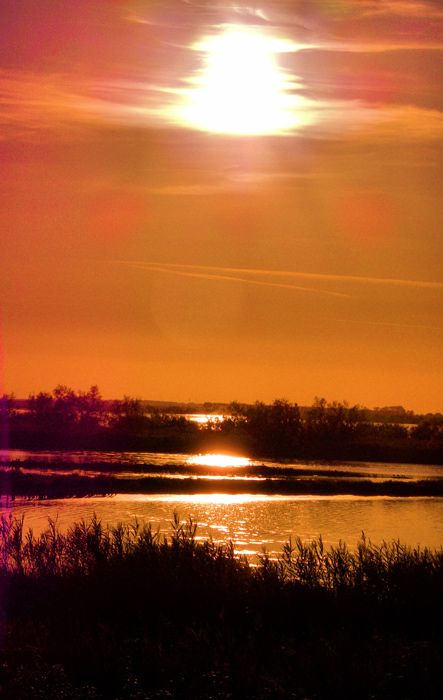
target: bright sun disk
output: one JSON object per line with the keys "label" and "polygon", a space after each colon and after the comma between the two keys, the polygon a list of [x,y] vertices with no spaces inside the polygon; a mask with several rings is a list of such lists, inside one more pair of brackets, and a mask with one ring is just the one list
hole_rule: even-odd
{"label": "bright sun disk", "polygon": [[274,56],[276,52],[287,50],[283,41],[273,40],[261,34],[243,29],[232,28],[222,35],[210,38],[196,45],[197,49],[206,53],[206,65],[200,76],[192,81],[197,87],[189,93],[190,104],[183,110],[182,115],[188,123],[196,127],[210,131],[238,134],[262,134],[278,132],[292,127],[301,121],[294,108],[300,99],[288,93],[293,84],[275,63]]}

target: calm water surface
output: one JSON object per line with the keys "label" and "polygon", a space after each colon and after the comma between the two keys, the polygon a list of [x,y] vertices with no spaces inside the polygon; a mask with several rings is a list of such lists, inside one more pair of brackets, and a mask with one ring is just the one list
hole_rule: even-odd
{"label": "calm water surface", "polygon": [[[168,465],[174,465],[178,466],[196,464],[209,465],[213,463],[212,457],[221,457],[221,455],[199,455],[132,452],[60,451],[42,451],[0,450],[0,460],[10,460],[18,462],[29,459],[47,464],[64,462],[78,464],[79,468],[84,464],[89,464],[94,462],[127,464],[129,473],[131,465],[139,467],[144,464],[161,467]],[[435,478],[443,478],[443,465],[425,465],[363,462],[330,462],[324,463],[316,461],[311,462],[290,460],[281,460],[277,461],[267,460],[256,461],[240,457],[236,462],[238,466],[257,465],[261,464],[271,467],[298,467],[318,473],[333,470],[337,472],[348,472],[353,469],[358,475],[377,478],[403,478],[412,479]],[[144,473],[139,468],[137,473]],[[229,463],[222,466],[231,466]],[[228,457],[228,461],[233,459]]]}
{"label": "calm water surface", "polygon": [[[0,503],[0,514],[25,517],[25,527],[32,527],[37,535],[46,527],[48,517],[56,519],[60,528],[65,531],[75,522],[90,519],[94,513],[106,524],[114,525],[120,522],[129,522],[137,518],[151,523],[165,532],[170,531],[170,522],[175,510],[183,520],[190,516],[198,522],[198,535],[203,538],[211,536],[218,541],[234,540],[236,551],[247,554],[251,559],[265,547],[269,553],[277,553],[290,537],[300,536],[304,540],[310,540],[321,534],[327,546],[344,540],[352,549],[356,546],[362,532],[375,543],[379,544],[384,540],[398,539],[413,546],[440,548],[443,544],[443,498],[407,498],[344,496],[286,496],[248,495],[245,480],[245,494],[237,495],[216,494],[187,496],[175,495],[115,495],[111,497],[78,498],[58,500],[18,500]],[[28,453],[14,451],[8,454],[9,459],[40,459],[44,462],[59,461],[75,461],[79,464],[94,461],[114,461],[127,462],[128,466],[143,463],[160,466],[167,464],[184,465],[191,459],[191,455],[165,455],[118,453]],[[317,472],[332,470],[349,472],[354,467],[358,473],[379,479],[397,476],[408,479],[443,478],[443,468],[438,466],[359,463],[303,464],[291,462],[287,466],[301,466]],[[267,466],[282,464],[266,461]]]}

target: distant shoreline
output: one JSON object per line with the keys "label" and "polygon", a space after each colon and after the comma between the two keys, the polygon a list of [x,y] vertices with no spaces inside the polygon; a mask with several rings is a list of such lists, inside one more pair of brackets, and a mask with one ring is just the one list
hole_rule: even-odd
{"label": "distant shoreline", "polygon": [[[97,386],[92,386],[88,392],[76,392],[60,384],[51,394],[42,392],[29,398],[27,409],[16,409],[16,399],[8,396],[1,406],[3,426],[1,446],[31,451],[38,450],[171,453],[188,454],[215,452],[241,455],[256,459],[338,460],[353,461],[429,464],[443,464],[443,415],[417,416],[399,406],[373,410],[370,416],[367,409],[339,401],[328,402],[323,398],[316,397],[311,407],[300,407],[284,399],[275,399],[271,405],[260,402],[250,405],[234,402],[224,407],[208,403],[194,409],[203,408],[202,420],[196,421],[195,416],[151,408],[139,399],[127,397],[110,405],[102,399]],[[211,414],[216,409],[220,415]]]}

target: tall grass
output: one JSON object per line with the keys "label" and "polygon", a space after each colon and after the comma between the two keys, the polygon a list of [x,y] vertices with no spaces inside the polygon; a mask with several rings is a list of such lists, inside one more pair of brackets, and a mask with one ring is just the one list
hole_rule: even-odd
{"label": "tall grass", "polygon": [[130,523],[105,527],[95,514],[88,523],[84,520],[71,526],[64,535],[52,518],[48,518],[48,525],[40,536],[35,536],[32,528],[24,531],[24,516],[17,518],[2,515],[0,519],[0,573],[5,574],[25,574],[29,576],[53,576],[64,577],[80,573],[89,575],[102,566],[109,567],[135,560],[139,563],[152,557],[179,555],[190,555],[194,558],[200,557],[217,560],[224,559],[243,566],[235,557],[232,544],[224,545],[215,544],[212,540],[197,544],[196,537],[197,524],[190,518],[184,522],[180,521],[178,514],[174,511],[170,536],[153,529],[151,523],[142,523],[136,518]]}
{"label": "tall grass", "polygon": [[4,643],[0,656],[0,698],[152,699],[267,698],[317,699],[352,698],[439,698],[443,687],[443,552],[409,547],[397,541],[376,546],[363,536],[356,550],[350,551],[344,543],[326,549],[321,537],[308,544],[297,538],[286,544],[277,560],[263,554],[256,567],[235,554],[234,545],[197,540],[197,523],[174,516],[167,535],[138,520],[106,528],[96,517],[73,525],[64,535],[52,520],[39,538],[24,528],[24,519],[2,518],[0,524],[0,633]]}
{"label": "tall grass", "polygon": [[311,586],[323,587],[336,593],[346,590],[360,590],[383,599],[392,596],[398,589],[406,586],[413,580],[427,586],[434,578],[438,578],[443,571],[443,549],[415,548],[408,546],[397,540],[390,542],[383,541],[381,545],[373,544],[363,533],[355,551],[351,551],[341,540],[338,545],[325,550],[321,536],[308,544],[297,537],[293,545],[291,538],[283,547],[281,555],[273,565],[282,581],[296,580]]}

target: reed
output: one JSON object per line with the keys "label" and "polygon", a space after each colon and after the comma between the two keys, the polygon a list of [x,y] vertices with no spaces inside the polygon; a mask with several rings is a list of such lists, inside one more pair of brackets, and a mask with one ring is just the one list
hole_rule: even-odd
{"label": "reed", "polygon": [[264,553],[255,567],[236,555],[233,544],[198,539],[196,522],[173,515],[170,533],[163,533],[138,520],[112,527],[104,526],[97,517],[75,524],[64,534],[52,520],[39,538],[24,528],[24,519],[2,518],[0,522],[0,638],[0,698],[64,698],[80,700],[205,699],[311,698],[330,699],[440,698],[443,685],[442,657],[443,641],[443,551],[409,547],[397,541],[375,545],[363,536],[353,552],[343,543],[326,549],[321,537],[307,544],[298,538],[288,542],[275,560]]}

